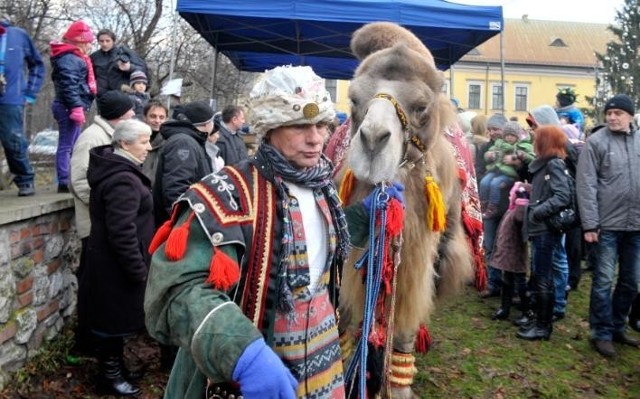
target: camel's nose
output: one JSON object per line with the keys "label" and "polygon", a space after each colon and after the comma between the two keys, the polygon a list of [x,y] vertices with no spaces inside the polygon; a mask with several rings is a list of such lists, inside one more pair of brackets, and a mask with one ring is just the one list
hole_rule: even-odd
{"label": "camel's nose", "polygon": [[377,131],[366,126],[362,126],[360,132],[360,139],[364,148],[372,152],[376,152],[386,145],[387,145],[391,136],[391,132],[387,129],[381,131]]}

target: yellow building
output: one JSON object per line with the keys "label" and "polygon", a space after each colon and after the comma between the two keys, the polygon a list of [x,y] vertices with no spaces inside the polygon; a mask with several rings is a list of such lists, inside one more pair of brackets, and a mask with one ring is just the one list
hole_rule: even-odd
{"label": "yellow building", "polygon": [[[555,95],[560,88],[571,87],[578,94],[577,107],[590,107],[584,96],[594,96],[597,67],[596,52],[604,53],[608,42],[616,38],[604,24],[531,20],[525,16],[521,19],[505,19],[504,31],[471,51],[444,73],[447,80],[444,90],[450,97],[458,99],[461,108],[488,115],[503,111],[501,88],[501,82],[504,77],[504,114],[508,117],[517,116],[522,123],[529,110],[543,104],[555,106]],[[348,80],[328,83],[335,86],[335,99],[339,110],[349,112],[349,102],[347,97]],[[501,40],[503,53],[501,62]]]}

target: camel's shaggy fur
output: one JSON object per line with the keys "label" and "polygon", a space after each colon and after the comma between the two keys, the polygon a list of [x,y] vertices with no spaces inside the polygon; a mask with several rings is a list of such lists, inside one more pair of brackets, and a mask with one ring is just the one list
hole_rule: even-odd
{"label": "camel's shaggy fur", "polygon": [[[427,322],[434,308],[436,293],[456,291],[472,278],[473,269],[470,251],[466,241],[461,220],[461,187],[453,149],[442,132],[455,121],[455,112],[448,99],[442,94],[443,74],[435,68],[432,55],[413,34],[398,25],[387,23],[372,23],[356,31],[351,42],[352,51],[362,60],[350,85],[350,98],[352,102],[352,136],[347,168],[351,168],[357,180],[351,198],[351,202],[361,199],[371,191],[373,185],[383,181],[399,181],[404,184],[406,205],[400,265],[397,278],[397,299],[395,323],[395,349],[413,351],[413,340],[420,324]],[[361,319],[364,293],[361,274],[353,269],[352,264],[361,254],[355,250],[344,268],[340,300],[341,328],[352,331],[356,330]],[[407,143],[394,106],[387,99],[373,99],[377,93],[385,93],[394,97],[408,117],[409,132],[417,135],[427,148],[424,158],[412,169],[399,168]],[[430,174],[439,185],[447,208],[447,229],[443,232],[433,232],[426,227],[427,200],[425,193],[425,177]],[[409,143],[410,157],[414,157],[420,152]]]}

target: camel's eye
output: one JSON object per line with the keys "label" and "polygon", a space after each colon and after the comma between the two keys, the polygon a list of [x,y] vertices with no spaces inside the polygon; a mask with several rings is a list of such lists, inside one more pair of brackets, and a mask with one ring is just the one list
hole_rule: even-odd
{"label": "camel's eye", "polygon": [[358,100],[355,98],[351,97],[350,100],[351,106],[354,107],[358,106]]}
{"label": "camel's eye", "polygon": [[427,109],[428,108],[424,105],[417,105],[415,106],[414,106],[413,110],[416,114],[420,114],[424,113]]}

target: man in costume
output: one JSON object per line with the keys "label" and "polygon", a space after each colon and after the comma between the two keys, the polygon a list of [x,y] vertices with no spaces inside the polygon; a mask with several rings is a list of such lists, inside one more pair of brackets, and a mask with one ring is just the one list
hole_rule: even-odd
{"label": "man in costume", "polygon": [[[349,245],[347,221],[332,179],[332,165],[321,152],[328,134],[328,125],[335,116],[333,105],[321,79],[308,67],[278,67],[265,73],[249,95],[255,130],[263,142],[253,158],[209,175],[194,185],[174,204],[171,219],[159,229],[151,245],[153,256],[145,300],[146,322],[150,334],[162,343],[180,346],[165,393],[166,398],[201,398],[206,386],[209,392],[217,388],[233,389],[238,387],[244,398],[344,398],[343,370],[334,308],[337,290],[336,279]],[[347,210],[350,228],[357,226],[366,239],[368,212],[362,201]],[[392,185],[388,192],[393,198],[401,198],[401,191]],[[352,231],[354,238],[362,239],[362,235]]]}

